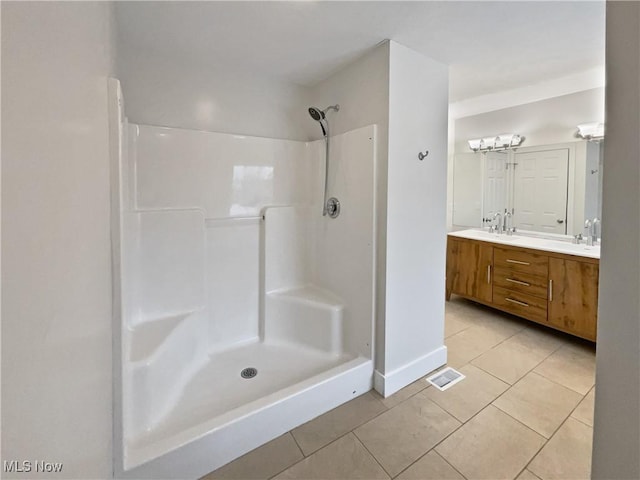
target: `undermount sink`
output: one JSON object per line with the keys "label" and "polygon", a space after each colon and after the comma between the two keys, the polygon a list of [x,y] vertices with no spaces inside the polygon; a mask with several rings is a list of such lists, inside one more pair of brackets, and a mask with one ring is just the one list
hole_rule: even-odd
{"label": "undermount sink", "polygon": [[555,241],[546,241],[544,246],[552,248],[556,248],[565,250],[569,251],[578,252],[598,251],[600,247],[596,245],[597,246],[591,246],[584,244],[576,244],[567,242]]}
{"label": "undermount sink", "polygon": [[522,238],[515,235],[509,235],[502,233],[501,234],[482,231],[474,231],[474,236],[485,239],[496,240],[510,242],[518,240]]}

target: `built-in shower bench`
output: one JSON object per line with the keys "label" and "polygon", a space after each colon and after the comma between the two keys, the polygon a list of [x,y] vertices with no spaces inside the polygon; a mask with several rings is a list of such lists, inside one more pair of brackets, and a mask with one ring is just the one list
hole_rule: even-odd
{"label": "built-in shower bench", "polygon": [[266,294],[265,327],[265,339],[269,341],[273,339],[302,343],[317,349],[334,353],[341,353],[343,349],[342,340],[342,329],[344,305],[342,300],[332,293],[313,285],[307,285],[298,287],[278,290]]}

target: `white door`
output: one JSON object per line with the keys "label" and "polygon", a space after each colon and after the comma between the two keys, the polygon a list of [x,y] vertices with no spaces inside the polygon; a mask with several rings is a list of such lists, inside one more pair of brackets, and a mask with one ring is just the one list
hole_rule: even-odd
{"label": "white door", "polygon": [[517,229],[551,233],[566,234],[567,222],[568,166],[568,149],[560,149],[536,152],[515,153],[514,196],[514,224]]}
{"label": "white door", "polygon": [[485,154],[483,209],[483,215],[485,223],[493,224],[493,218],[496,213],[504,214],[504,212],[507,207],[507,177],[506,172],[507,152],[489,152]]}

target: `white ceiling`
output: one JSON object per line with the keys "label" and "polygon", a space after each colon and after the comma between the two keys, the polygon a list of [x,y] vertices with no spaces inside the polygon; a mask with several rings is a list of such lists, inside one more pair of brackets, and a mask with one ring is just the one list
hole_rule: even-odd
{"label": "white ceiling", "polygon": [[604,1],[543,2],[423,2],[415,1],[349,2],[315,1],[280,2],[118,2],[116,8],[121,48],[134,48],[216,64],[222,68],[237,69],[309,86],[325,78],[385,39],[391,39],[451,66],[450,100],[454,101],[537,83],[587,70],[604,64]]}

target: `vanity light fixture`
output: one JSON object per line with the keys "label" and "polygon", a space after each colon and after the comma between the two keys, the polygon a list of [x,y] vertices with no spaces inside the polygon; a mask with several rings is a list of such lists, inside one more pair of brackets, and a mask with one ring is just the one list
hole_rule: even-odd
{"label": "vanity light fixture", "polygon": [[500,135],[478,139],[467,140],[470,149],[475,152],[492,151],[499,151],[517,147],[524,141],[525,137],[517,134],[500,134]]}
{"label": "vanity light fixture", "polygon": [[468,142],[469,148],[475,152],[480,150],[482,142],[482,139],[475,139],[471,140],[468,140]]}
{"label": "vanity light fixture", "polygon": [[576,137],[584,139],[588,141],[601,142],[604,138],[604,123],[593,122],[591,123],[582,124],[577,126],[578,130],[576,133]]}

